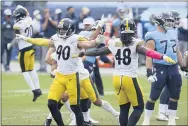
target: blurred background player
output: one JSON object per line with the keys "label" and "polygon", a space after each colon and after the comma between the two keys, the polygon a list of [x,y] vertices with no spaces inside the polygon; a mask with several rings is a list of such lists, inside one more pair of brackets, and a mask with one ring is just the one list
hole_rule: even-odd
{"label": "blurred background player", "polygon": [[[58,22],[51,16],[50,11],[48,8],[45,8],[44,11],[44,18],[42,20],[42,29],[44,34],[43,37],[45,38],[49,38],[47,39],[52,38],[50,37],[56,33],[56,30]],[[45,57],[48,50],[48,47],[39,47],[41,48],[40,51],[40,67],[38,71],[41,72],[47,72],[46,67]]]}
{"label": "blurred background player", "polygon": [[75,11],[74,7],[70,6],[67,8],[67,14],[66,12],[65,18],[68,18],[74,21],[76,21]]}
{"label": "blurred background player", "polygon": [[[22,73],[27,83],[30,87],[32,90],[34,97],[33,96],[33,101],[37,101],[36,100],[42,93],[40,89],[40,86],[38,76],[35,70],[34,71],[35,54],[35,50],[33,49],[33,45],[23,40],[18,40],[19,54],[19,61]],[[32,37],[33,31],[32,20],[28,13],[27,9],[19,5],[18,5],[16,9],[14,10],[13,14],[15,22],[13,29],[14,29],[16,34],[18,34],[29,37]]]}
{"label": "blurred background player", "polygon": [[166,86],[169,93],[169,98],[170,96],[168,107],[168,113],[169,117],[168,121],[168,125],[176,125],[176,121],[175,120],[179,97],[180,95],[182,83],[182,79],[178,69],[178,64],[182,67],[183,67],[182,58],[181,54],[179,50],[176,45],[177,41],[177,38],[175,34],[174,36],[174,31],[172,30],[174,25],[174,20],[169,14],[164,12],[165,13],[160,13],[155,15],[155,21],[157,25],[157,27],[156,31],[150,32],[147,33],[145,37],[146,41],[146,47],[151,48],[149,49],[155,50],[172,58],[176,63],[177,64],[172,65],[163,61],[157,60],[154,59],[152,62],[152,59],[148,57],[146,59],[146,64],[148,81],[152,83],[151,88],[150,95],[148,100],[146,104],[145,111],[144,120],[142,124],[143,125],[149,125],[152,114],[156,100],[158,99],[164,87]]}
{"label": "blurred background player", "polygon": [[[2,40],[1,49],[1,63],[5,64],[3,65],[5,70],[5,71],[9,71],[10,69],[9,64],[10,66],[11,54],[12,48],[8,49],[7,48],[7,43],[9,43],[13,40],[14,36],[14,32],[13,27],[14,23],[12,19],[12,13],[10,9],[5,9],[4,11],[5,19],[2,24],[1,27],[1,42]],[[3,59],[3,55],[6,50],[6,60],[3,61],[4,57]],[[7,62],[4,62],[5,61]]]}
{"label": "blurred background player", "polygon": [[63,14],[61,9],[59,8],[58,7],[55,11],[55,19],[54,17],[55,21],[60,22],[62,18]]}
{"label": "blurred background player", "polygon": [[[164,121],[168,121],[168,114],[167,116],[168,112],[167,114],[168,110],[169,98],[169,93],[166,86],[165,86],[160,96],[160,102],[158,111],[157,120]],[[171,11],[168,12],[168,13],[174,20],[174,29],[171,30],[174,30],[174,37],[175,35],[177,39],[178,37],[178,29],[179,25],[180,15],[179,13],[173,10]],[[179,119],[177,116],[176,119]]]}

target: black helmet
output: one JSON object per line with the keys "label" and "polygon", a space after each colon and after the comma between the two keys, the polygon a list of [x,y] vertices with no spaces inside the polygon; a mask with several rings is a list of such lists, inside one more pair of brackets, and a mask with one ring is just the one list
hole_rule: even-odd
{"label": "black helmet", "polygon": [[16,22],[17,22],[27,17],[28,13],[28,12],[25,8],[19,7],[21,8],[16,8],[13,12],[13,17]]}
{"label": "black helmet", "polygon": [[174,20],[168,13],[162,12],[163,13],[156,14],[155,17],[155,23],[166,30],[168,30],[174,27]]}
{"label": "black helmet", "polygon": [[124,45],[128,46],[129,45],[132,43],[132,37],[134,37],[136,33],[136,25],[133,19],[128,18],[124,18],[121,22],[120,26],[119,27],[120,34],[120,38],[123,44]]}
{"label": "black helmet", "polygon": [[174,10],[170,10],[172,11],[166,12],[174,19],[175,23],[175,27],[178,27],[180,22],[179,23],[180,18],[180,14],[176,11]]}
{"label": "black helmet", "polygon": [[58,37],[63,38],[65,39],[74,34],[75,30],[74,22],[70,19],[69,18],[65,18],[63,19],[59,22],[58,27],[57,33]]}
{"label": "black helmet", "polygon": [[[97,20],[93,26],[92,26],[91,30],[96,30],[97,28],[97,26],[100,20]],[[102,34],[103,35],[105,31],[106,27],[106,25],[103,25],[101,29],[100,34]]]}

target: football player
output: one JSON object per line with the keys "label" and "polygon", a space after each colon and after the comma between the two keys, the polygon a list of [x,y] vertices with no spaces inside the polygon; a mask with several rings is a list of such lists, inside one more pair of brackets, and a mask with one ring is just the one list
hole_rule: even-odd
{"label": "football player", "polygon": [[[33,99],[33,103],[41,94],[42,96],[42,93],[40,89],[40,86],[38,76],[34,68],[35,54],[34,56],[35,51],[32,44],[27,42],[23,40],[19,40],[17,41],[19,50],[18,58],[23,76],[24,76],[25,80],[30,87],[34,95]],[[29,17],[29,13],[26,8],[22,7],[23,6],[18,5],[16,9],[14,10],[13,15],[15,22],[13,29],[14,29],[16,34],[19,34],[28,37],[32,37],[33,31],[32,20],[30,16]],[[9,48],[14,44],[15,44],[15,41],[11,43],[8,48]]]}
{"label": "football player", "polygon": [[[90,113],[88,109],[88,101],[91,100],[94,104],[95,105],[101,107],[112,114],[114,117],[118,118],[119,116],[119,112],[118,112],[106,101],[99,99],[98,95],[97,94],[96,90],[93,84],[92,80],[90,80],[90,78],[88,70],[84,68],[84,66],[82,62],[82,60],[80,57],[79,64],[79,74],[81,90],[80,92],[81,102],[81,107],[84,118],[84,121],[87,122],[91,121],[91,123],[96,123],[96,121],[94,122],[90,117]],[[98,29],[92,34],[85,31],[83,35],[94,36],[100,32],[97,32],[101,30],[100,28],[96,28]],[[71,120],[73,121],[69,124],[71,125],[75,125],[74,120]],[[54,55],[57,55],[53,53],[54,54],[52,54],[54,58],[52,59],[56,60]],[[53,70],[53,71],[50,72],[54,75],[54,70]],[[51,120],[49,120],[45,122],[51,122]],[[46,57],[49,57],[50,53],[49,55]],[[49,61],[48,61],[49,63],[51,62]],[[55,68],[53,66],[53,69]],[[100,27],[99,25],[98,27]],[[91,34],[89,35],[87,34]],[[88,124],[89,126],[89,123]]]}
{"label": "football player", "polygon": [[[121,126],[132,125],[136,125],[144,109],[144,105],[143,94],[141,89],[138,83],[137,79],[138,57],[138,53],[157,59],[161,60],[165,60],[166,62],[175,63],[172,59],[165,55],[163,55],[152,50],[145,48],[142,44],[143,42],[144,41],[136,37],[136,26],[133,20],[128,18],[125,18],[121,23],[119,28],[120,32],[120,38],[115,38],[109,41],[109,46],[98,49],[92,50],[94,51],[83,52],[78,55],[80,56],[87,55],[92,56],[109,54],[112,53],[115,58],[115,72],[113,78],[113,85],[116,92],[116,95],[119,103],[120,111],[119,121]],[[134,109],[128,120],[129,113],[130,105],[132,105]]]}
{"label": "football player", "polygon": [[[160,98],[160,102],[158,112],[159,110],[157,117],[156,116],[157,120],[162,121],[167,121],[168,119],[167,111],[168,109],[169,98],[169,94],[166,85],[162,92]],[[168,13],[174,20],[174,25],[172,25],[173,29],[171,30],[174,30],[174,35],[178,38],[177,30],[179,29],[177,29],[179,26],[180,21],[179,23],[180,18],[179,15],[180,15],[179,13],[173,10],[171,11],[168,12]],[[176,117],[176,119],[179,119],[179,117]]]}
{"label": "football player", "polygon": [[59,22],[58,27],[57,34],[56,34],[49,39],[37,38],[31,38],[20,35],[16,35],[18,40],[19,39],[24,40],[30,43],[41,46],[45,46],[54,47],[56,48],[57,62],[58,65],[56,75],[51,85],[50,90],[48,96],[48,106],[51,113],[58,126],[60,126],[64,125],[61,115],[61,114],[58,108],[58,102],[61,98],[62,94],[64,94],[66,90],[68,94],[71,108],[74,113],[75,113],[76,119],[76,124],[80,126],[84,125],[83,116],[80,107],[79,103],[80,101],[80,92],[79,77],[78,68],[79,70],[78,63],[80,58],[72,58],[73,55],[78,53],[81,52],[81,49],[85,49],[97,46],[102,40],[100,40],[104,38],[101,36],[99,36],[94,40],[89,41],[82,37],[76,34],[74,34],[75,29],[74,28],[74,23],[71,19],[65,18]]}
{"label": "football player", "polygon": [[158,99],[165,85],[169,93],[168,113],[169,117],[168,121],[168,125],[176,125],[175,116],[176,118],[176,111],[178,106],[178,102],[180,94],[182,83],[181,75],[180,74],[178,68],[178,63],[182,69],[183,71],[184,67],[183,69],[182,57],[180,52],[176,45],[177,41],[176,35],[174,35],[174,31],[172,30],[171,30],[174,24],[174,19],[167,13],[158,13],[160,14],[156,14],[155,19],[157,26],[157,27],[156,31],[150,32],[149,32],[145,35],[146,43],[146,47],[168,56],[172,58],[172,59],[177,63],[173,65],[169,63],[167,63],[162,60],[158,60],[154,59],[152,62],[152,59],[148,57],[146,59],[146,63],[148,82],[152,82],[150,94],[149,98],[146,104],[143,125],[149,125],[152,114],[156,100]]}

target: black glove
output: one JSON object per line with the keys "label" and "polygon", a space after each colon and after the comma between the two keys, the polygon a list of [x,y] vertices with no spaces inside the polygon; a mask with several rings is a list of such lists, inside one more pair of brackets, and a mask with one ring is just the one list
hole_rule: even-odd
{"label": "black glove", "polygon": [[153,74],[152,69],[147,69],[147,77],[154,75]]}
{"label": "black glove", "polygon": [[187,68],[183,66],[184,67],[180,67],[181,71],[188,72],[188,69]]}

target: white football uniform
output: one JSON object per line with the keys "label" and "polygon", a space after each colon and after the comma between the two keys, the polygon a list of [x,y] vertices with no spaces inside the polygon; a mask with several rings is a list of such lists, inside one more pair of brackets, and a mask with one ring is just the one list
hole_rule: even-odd
{"label": "white football uniform", "polygon": [[[28,18],[19,21],[14,24],[13,29],[15,30],[19,30],[21,35],[23,35],[27,37],[31,37],[33,33],[32,21],[31,17],[26,17]],[[32,44],[24,41],[25,40],[19,40],[18,42],[18,46],[19,50],[24,49],[24,48],[32,46]]]}
{"label": "white football uniform", "polygon": [[112,53],[115,59],[115,71],[114,75],[122,75],[130,77],[135,77],[137,76],[138,60],[138,53],[136,51],[136,46],[139,44],[143,43],[143,40],[136,38],[133,39],[133,44],[129,46],[124,46],[123,48],[121,40],[118,38],[116,38],[109,41],[109,45],[108,47],[109,49]]}
{"label": "white football uniform", "polygon": [[[79,79],[79,80],[83,80],[89,77],[89,73],[87,69],[85,69],[82,61],[82,58],[79,58],[78,63]],[[57,52],[55,52],[51,54],[51,59],[55,60],[56,61],[57,61],[56,58],[57,60],[56,53]]]}
{"label": "white football uniform", "polygon": [[[82,51],[77,47],[78,41],[79,39],[84,37],[75,34],[66,39],[62,39],[57,36],[57,34],[55,34],[55,35],[51,37],[52,42],[53,41],[56,48],[56,59],[58,66],[57,71],[63,74],[70,74],[78,72],[80,72],[80,69],[84,67],[82,63],[81,58],[73,58],[71,57],[75,54],[78,54]],[[82,72],[85,73],[85,70],[81,70]]]}

